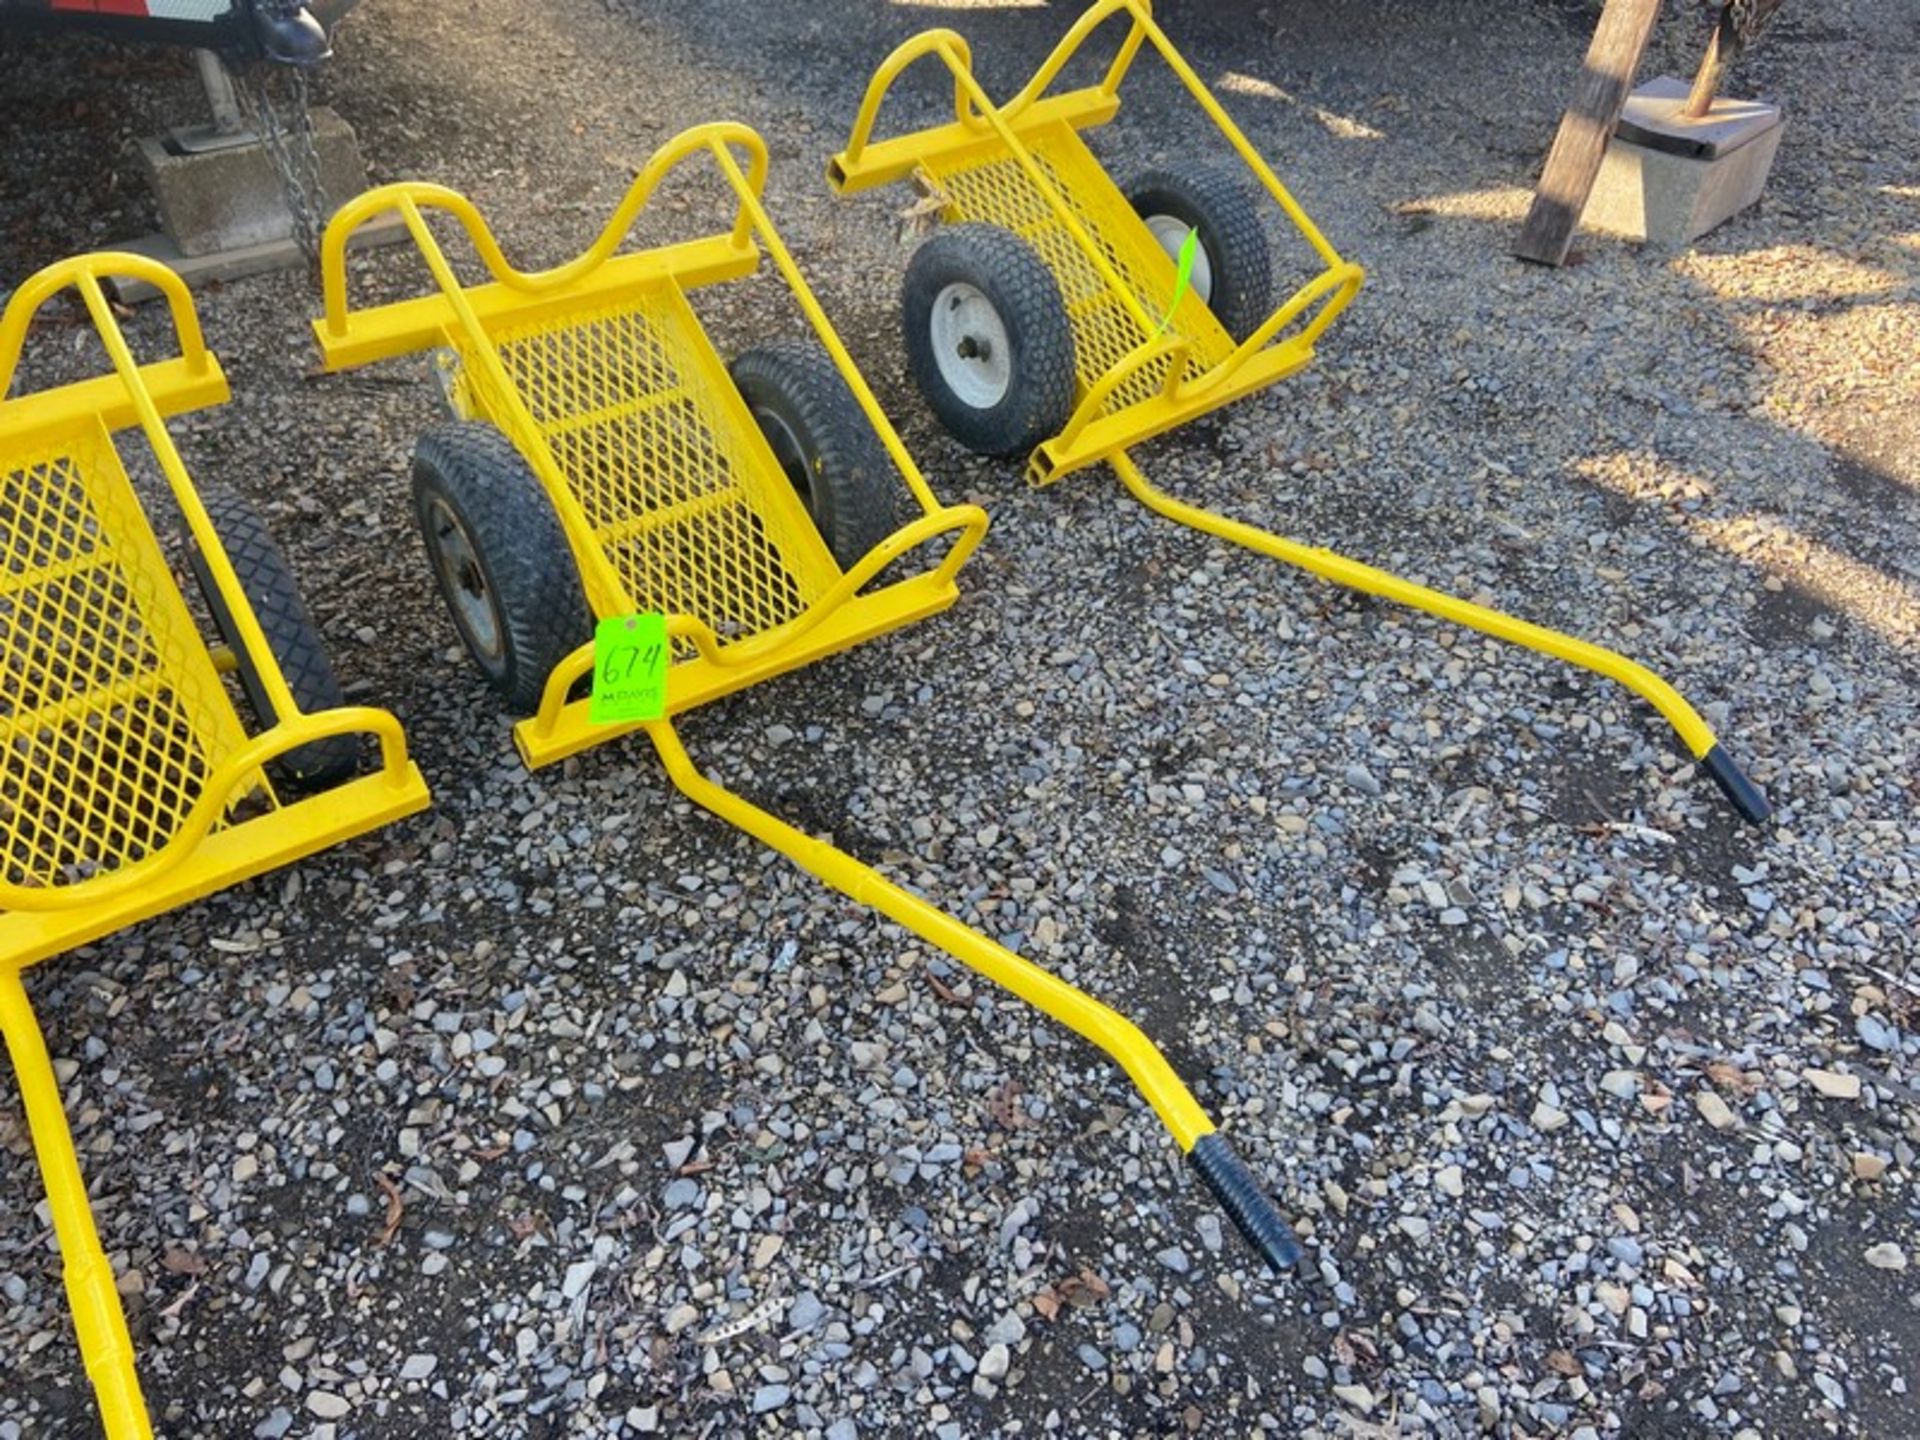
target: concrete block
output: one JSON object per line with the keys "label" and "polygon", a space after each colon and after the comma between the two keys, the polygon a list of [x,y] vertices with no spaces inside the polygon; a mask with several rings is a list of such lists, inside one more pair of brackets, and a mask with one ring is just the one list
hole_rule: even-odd
{"label": "concrete block", "polygon": [[[275,272],[301,269],[307,262],[297,243],[291,237],[195,256],[184,256],[170,238],[162,233],[116,244],[113,248],[130,251],[161,261],[177,273],[197,296],[208,285]],[[396,215],[373,221],[356,231],[349,245],[350,250],[397,243],[410,238],[404,224]],[[160,292],[142,281],[123,279],[116,282],[116,297],[126,304],[143,303],[158,298]]]}
{"label": "concrete block", "polygon": [[1604,160],[1581,222],[1591,229],[1661,245],[1684,246],[1759,201],[1785,129],[1777,106],[1757,102],[1717,100],[1708,115],[1693,121],[1677,114],[1688,93],[1685,81],[1662,76],[1635,91]]}
{"label": "concrete block", "polygon": [[[187,150],[174,137],[147,137],[139,142],[141,162],[158,204],[163,231],[181,256],[199,257],[266,246],[289,239],[293,229],[280,179],[265,149],[258,142],[198,151]],[[335,206],[366,188],[365,172],[351,127],[329,108],[315,107],[312,112],[322,183]]]}

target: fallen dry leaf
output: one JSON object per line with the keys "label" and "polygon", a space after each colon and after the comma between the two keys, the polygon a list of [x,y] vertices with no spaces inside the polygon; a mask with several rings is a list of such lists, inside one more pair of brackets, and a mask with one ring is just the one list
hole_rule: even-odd
{"label": "fallen dry leaf", "polygon": [[987,1097],[986,1106],[990,1118],[1003,1130],[1016,1130],[1032,1122],[1023,1107],[1018,1103],[1021,1092],[1018,1082],[1009,1077]]}
{"label": "fallen dry leaf", "polygon": [[205,1259],[196,1252],[170,1246],[164,1251],[161,1262],[163,1268],[172,1274],[187,1276],[197,1276],[205,1274],[208,1268]]}
{"label": "fallen dry leaf", "polygon": [[1058,1283],[1054,1288],[1067,1303],[1078,1310],[1091,1308],[1110,1297],[1111,1291],[1107,1283],[1095,1272],[1089,1268],[1083,1268],[1079,1273]]}
{"label": "fallen dry leaf", "polygon": [[1706,1065],[1706,1074],[1714,1084],[1724,1089],[1735,1090],[1750,1096],[1759,1089],[1761,1083],[1759,1077],[1750,1074],[1727,1062],[1716,1061]]}
{"label": "fallen dry leaf", "polygon": [[375,1248],[384,1248],[391,1243],[398,1231],[404,1215],[405,1203],[401,1189],[383,1172],[375,1172],[375,1178],[386,1197],[387,1207],[383,1228],[375,1243]]}

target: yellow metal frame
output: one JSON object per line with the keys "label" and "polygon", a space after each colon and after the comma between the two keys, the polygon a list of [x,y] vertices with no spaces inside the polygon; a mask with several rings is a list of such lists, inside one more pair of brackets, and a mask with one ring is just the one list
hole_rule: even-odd
{"label": "yellow metal frame", "polygon": [[[1128,448],[1293,374],[1311,361],[1316,340],[1357,294],[1365,273],[1338,254],[1153,19],[1150,0],[1097,0],[1072,27],[1025,87],[1003,105],[995,105],[973,76],[968,42],[950,29],[933,29],[903,43],[878,68],[864,96],[847,146],[827,167],[829,186],[851,194],[924,171],[945,191],[989,166],[1014,166],[1029,190],[1026,231],[1064,230],[1073,242],[1070,253],[1042,251],[1075,312],[1086,304],[1070,281],[1096,275],[1109,303],[1125,307],[1140,343],[1090,375],[1082,355],[1076,408],[1064,430],[1034,450],[1027,472],[1036,485],[1103,461],[1111,466],[1128,492],[1162,516],[1346,585],[1604,675],[1651,703],[1745,818],[1758,823],[1771,813],[1767,801],[1720,746],[1711,728],[1675,688],[1646,667],[1614,651],[1417,584],[1319,547],[1307,546],[1179,500],[1154,487],[1129,456]],[[1155,314],[1175,293],[1175,269],[1077,133],[1108,122],[1119,112],[1119,88],[1142,49],[1150,43],[1325,266],[1237,345],[1191,292],[1179,301],[1164,335]],[[929,55],[943,62],[954,77],[956,118],[950,123],[876,141],[871,137],[882,103],[902,72]],[[1047,93],[1089,36],[1117,16],[1129,27],[1099,85],[1059,94]],[[945,219],[983,218],[950,198]]]}
{"label": "yellow metal frame", "polygon": [[[689,341],[712,388],[725,388],[718,422],[743,432],[752,465],[784,494],[780,507],[799,503],[683,297],[684,288],[740,278],[756,270],[764,247],[915,498],[922,514],[842,573],[814,532],[807,564],[827,567],[822,582],[800,613],[757,634],[723,641],[706,618],[682,612],[666,616],[675,658],[668,675],[667,718],[633,725],[590,725],[585,702],[568,696],[591,669],[592,646],[584,646],[554,669],[537,714],[516,726],[515,739],[526,762],[535,768],[637,729],[645,730],[674,784],[694,802],[775,849],[834,888],[892,918],[1096,1044],[1120,1064],[1218,1195],[1270,1257],[1294,1254],[1282,1224],[1215,1136],[1214,1126],[1153,1044],[1127,1019],[822,841],[812,838],[703,776],[688,757],[671,718],[704,702],[942,610],[958,597],[954,576],[984,534],[986,515],[976,506],[941,506],[888,421],[761,206],[768,154],[758,134],[736,123],[691,128],[662,147],[641,172],[594,244],[569,264],[534,275],[513,268],[472,203],[443,187],[409,182],[376,189],[343,206],[328,229],[321,252],[325,313],[314,327],[328,367],[336,369],[439,346],[455,350],[462,372],[452,388],[457,408],[499,424],[527,460],[555,505],[596,617],[647,609],[609,561],[531,410],[539,407],[514,384],[499,338],[534,322],[551,334],[588,326],[612,310],[644,301]],[[638,214],[667,172],[696,154],[712,157],[738,204],[728,233],[636,253],[617,253]],[[355,229],[390,211],[401,215],[433,275],[439,293],[356,313],[346,303],[345,254]],[[487,284],[464,288],[425,221],[427,210],[445,211],[461,226],[491,277]],[[933,568],[868,594],[865,587],[897,560],[942,535],[954,538]],[[697,544],[697,532],[673,531],[679,544]],[[646,396],[622,396],[614,409],[647,402]]]}
{"label": "yellow metal frame", "polygon": [[[167,267],[138,255],[105,252],[56,263],[23,283],[0,318],[0,664],[9,689],[0,713],[0,746],[44,758],[7,798],[5,870],[0,870],[0,1025],[16,1071],[54,1220],[82,1354],[110,1437],[151,1435],[110,1264],[99,1241],[53,1070],[21,977],[25,967],[424,808],[429,796],[392,715],[362,706],[306,715],[297,705],[166,427],[166,417],[225,402],[228,386],[202,335],[186,285]],[[249,738],[218,678],[234,661],[199,637],[115,448],[112,433],[135,427],[142,433],[192,533],[274,712],[273,724]],[[51,297],[76,289],[111,361],[112,374],[6,399],[33,316]],[[299,801],[282,802],[264,772],[268,761],[317,740],[360,732],[377,738],[383,759],[379,771]],[[143,365],[135,360],[115,318],[104,284],[116,276],[145,280],[168,299],[179,356]],[[158,703],[174,707],[177,744],[191,747],[201,767],[196,786],[148,777],[153,751],[113,753],[111,735],[136,733],[132,713]],[[88,854],[87,874],[45,876],[45,849]],[[87,747],[106,758],[83,786],[74,752]],[[130,810],[159,811],[161,820],[128,829],[123,818]],[[45,526],[48,494],[57,491],[57,524]]]}
{"label": "yellow metal frame", "polygon": [[[761,472],[779,475],[778,466],[683,296],[689,288],[745,277],[757,270],[764,247],[920,506],[921,514],[843,574],[819,542],[789,485],[770,487],[761,502],[779,507],[798,533],[812,599],[785,623],[728,644],[698,616],[673,616],[677,655],[668,678],[667,713],[676,714],[945,608],[958,597],[954,576],[983,535],[987,517],[975,506],[944,506],[937,500],[866,385],[760,204],[768,158],[762,138],[742,124],[710,124],[691,128],[661,147],[635,180],[594,243],[573,261],[545,272],[525,273],[509,264],[480,212],[462,195],[434,184],[402,183],[371,190],[340,208],[323,239],[324,314],[314,328],[329,370],[441,346],[457,352],[470,373],[456,389],[456,401],[474,414],[478,395],[542,481],[569,540],[591,610],[600,618],[649,608],[611,563],[503,358],[498,336],[530,322],[561,333],[612,306],[650,297],[678,333],[707,393],[726,407],[719,419]],[[728,233],[631,254],[616,253],[666,174],[692,157],[711,157],[738,201],[734,223]],[[358,311],[347,304],[345,256],[354,231],[388,212],[402,216],[439,289],[434,295]],[[568,698],[593,667],[590,642],[553,670],[537,713],[516,725],[515,740],[527,763],[536,769],[640,727],[590,724],[585,698]],[[458,222],[492,277],[486,285],[464,288],[425,219],[429,210],[446,212]],[[868,594],[864,589],[891,562],[942,536],[956,537],[936,567]]]}
{"label": "yellow metal frame", "polygon": [[[925,170],[939,183],[967,173],[982,163],[1012,162],[1043,207],[1031,215],[1036,226],[1059,226],[1112,302],[1126,311],[1141,342],[1100,374],[1081,373],[1080,400],[1065,429],[1034,452],[1029,477],[1045,484],[1282,379],[1310,363],[1317,339],[1355,297],[1365,278],[1362,268],[1343,260],[1159,27],[1146,0],[1100,0],[1079,19],[1025,87],[1004,105],[995,105],[972,74],[969,45],[953,30],[933,29],[903,43],[882,63],[866,92],[847,147],[828,164],[828,183],[839,193],[856,193]],[[1150,43],[1325,266],[1243,340],[1235,344],[1192,293],[1181,300],[1163,334],[1159,314],[1176,289],[1175,268],[1076,133],[1108,122],[1119,110],[1121,85],[1143,47]],[[956,119],[948,124],[876,142],[870,138],[885,96],[903,71],[929,55],[943,61],[955,79]],[[1098,85],[1056,95],[1046,93],[1086,40],[1116,14],[1131,20],[1118,52]],[[966,208],[954,203],[945,218],[962,219]],[[1130,273],[1145,285],[1122,274],[1122,246]]]}

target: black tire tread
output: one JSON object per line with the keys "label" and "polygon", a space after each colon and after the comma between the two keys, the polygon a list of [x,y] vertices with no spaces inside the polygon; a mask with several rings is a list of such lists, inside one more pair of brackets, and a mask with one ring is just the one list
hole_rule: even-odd
{"label": "black tire tread", "polygon": [[1171,213],[1198,227],[1213,268],[1213,290],[1207,306],[1237,343],[1251,335],[1273,310],[1273,275],[1271,254],[1256,198],[1238,175],[1216,166],[1196,162],[1176,169],[1152,169],[1136,177],[1124,192],[1138,214]]}
{"label": "black tire tread", "polygon": [[[508,438],[494,426],[478,421],[451,421],[427,431],[416,443],[413,460],[413,486],[416,521],[425,535],[425,488],[437,484],[465,524],[498,606],[506,649],[503,674],[486,673],[509,712],[518,716],[536,712],[553,667],[593,635],[593,624],[567,537],[537,476]],[[452,597],[443,595],[453,616]]]}
{"label": "black tire tread", "polygon": [[804,449],[812,451],[816,500],[814,521],[836,562],[846,571],[899,527],[901,487],[891,459],[824,347],[810,340],[782,339],[744,352],[731,364],[730,374],[751,408],[759,398],[785,402]]}
{"label": "black tire tread", "polygon": [[[306,714],[339,708],[346,702],[319,631],[304,601],[289,565],[259,509],[235,490],[215,484],[199,487],[198,495],[297,705]],[[268,767],[276,783],[299,789],[326,789],[350,779],[359,765],[360,737],[344,735],[313,742],[288,752]],[[200,549],[188,533],[188,561],[223,640],[235,656],[238,678],[260,726],[275,724],[274,711],[263,684]]]}
{"label": "black tire tread", "polygon": [[[902,312],[907,355],[913,378],[944,427],[972,452],[994,456],[1023,455],[1059,432],[1071,416],[1076,384],[1075,349],[1072,327],[1057,280],[1032,244],[1002,226],[968,221],[940,228],[915,251],[904,278]],[[932,352],[928,318],[939,291],[955,279],[963,279],[988,294],[1008,328],[1016,352],[1008,395],[990,411],[966,405],[946,387]]]}

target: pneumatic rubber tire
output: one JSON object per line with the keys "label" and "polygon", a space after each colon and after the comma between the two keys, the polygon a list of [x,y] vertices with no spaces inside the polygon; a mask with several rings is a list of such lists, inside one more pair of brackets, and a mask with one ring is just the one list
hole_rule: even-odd
{"label": "pneumatic rubber tire", "polygon": [[415,445],[412,473],[415,513],[433,572],[461,640],[509,712],[519,717],[537,711],[549,676],[562,659],[593,638],[593,626],[570,545],[543,486],[520,453],[498,429],[482,422],[456,421],[429,430]]}
{"label": "pneumatic rubber tire", "polygon": [[[298,709],[309,714],[341,707],[346,702],[318,630],[301,596],[289,566],[261,513],[239,493],[218,485],[200,486],[198,494]],[[275,711],[253,657],[244,644],[231,611],[215,581],[199,544],[187,533],[186,558],[222,639],[234,657],[238,680],[261,727],[276,724]],[[360,745],[357,736],[343,735],[315,741],[285,753],[267,767],[276,786],[299,790],[323,790],[347,781],[358,768]]]}
{"label": "pneumatic rubber tire", "polygon": [[730,375],[841,570],[848,570],[899,526],[898,493],[892,461],[824,348],[810,341],[786,340],[746,351],[731,364]]}
{"label": "pneumatic rubber tire", "polygon": [[[1075,356],[1073,331],[1057,281],[1033,246],[1006,228],[982,223],[962,223],[940,229],[916,250],[904,278],[902,308],[905,344],[911,374],[944,427],[967,449],[990,456],[1023,455],[1059,432],[1070,417],[1074,398]],[[943,328],[950,338],[962,305],[981,317],[993,343],[984,350],[977,335],[962,336],[959,345],[941,343]],[[968,373],[969,364],[981,370],[977,383]]]}
{"label": "pneumatic rubber tire", "polygon": [[1172,255],[1188,229],[1197,229],[1205,262],[1205,283],[1197,272],[1192,289],[1236,341],[1246,340],[1274,309],[1271,255],[1255,198],[1239,177],[1212,166],[1193,164],[1174,170],[1152,170],[1141,175],[1126,188],[1126,199],[1152,230],[1157,220],[1167,222],[1155,235]]}

